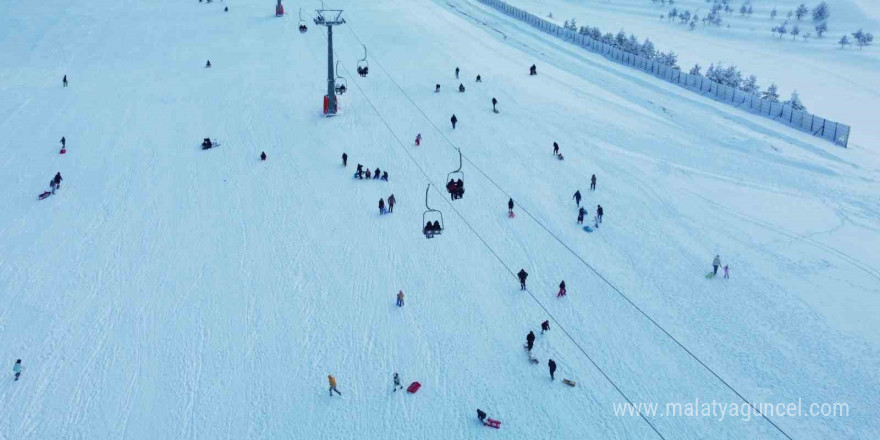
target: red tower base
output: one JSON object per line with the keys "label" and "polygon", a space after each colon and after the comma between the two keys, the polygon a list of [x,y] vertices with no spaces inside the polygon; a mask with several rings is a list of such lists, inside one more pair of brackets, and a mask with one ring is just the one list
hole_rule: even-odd
{"label": "red tower base", "polygon": [[276,4],[276,9],[275,11],[276,17],[279,17],[284,15],[284,10],[283,5],[278,4],[277,6]]}

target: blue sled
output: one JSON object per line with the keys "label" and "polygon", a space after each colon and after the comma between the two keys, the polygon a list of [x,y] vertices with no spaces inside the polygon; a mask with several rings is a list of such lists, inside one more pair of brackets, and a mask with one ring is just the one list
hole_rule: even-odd
{"label": "blue sled", "polygon": [[588,226],[584,226],[582,229],[587,232],[589,233],[593,232],[593,230],[592,228]]}

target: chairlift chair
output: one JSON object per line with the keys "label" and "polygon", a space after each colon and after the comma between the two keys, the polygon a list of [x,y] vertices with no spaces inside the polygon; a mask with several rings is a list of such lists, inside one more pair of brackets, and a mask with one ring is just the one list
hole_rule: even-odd
{"label": "chairlift chair", "polygon": [[[422,229],[423,233],[428,239],[433,238],[434,235],[441,235],[444,228],[444,224],[442,212],[438,210],[430,208],[428,204],[428,195],[431,184],[428,184],[425,200],[426,210],[423,214]],[[431,228],[427,225],[432,224],[439,222],[439,229],[435,228]]]}
{"label": "chairlift chair", "polygon": [[357,70],[358,74],[362,77],[367,77],[369,70],[369,65],[367,61],[367,51],[365,45],[362,45],[364,49],[364,57],[358,61],[357,66]]}
{"label": "chairlift chair", "polygon": [[[449,173],[448,172],[446,183],[447,181],[447,191],[452,195],[452,191],[449,185],[449,181],[461,180],[463,184],[463,178],[464,176],[461,170],[462,166],[462,156],[461,152],[459,148],[457,148],[459,155],[459,167],[455,170]],[[463,192],[464,194],[463,188],[460,188],[461,192],[458,196],[463,197]]]}
{"label": "chairlift chair", "polygon": [[345,93],[348,89],[347,85],[347,81],[345,77],[341,76],[339,73],[339,61],[337,61],[335,72],[336,74],[336,82],[335,91],[337,95],[341,95]]}
{"label": "chairlift chair", "polygon": [[302,10],[300,7],[299,12],[299,29],[300,33],[306,33],[308,29],[302,17]]}

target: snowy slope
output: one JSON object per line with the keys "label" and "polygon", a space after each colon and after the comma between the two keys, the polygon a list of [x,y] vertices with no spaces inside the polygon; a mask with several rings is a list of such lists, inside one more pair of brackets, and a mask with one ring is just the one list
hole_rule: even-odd
{"label": "snowy slope", "polygon": [[[295,15],[276,20],[271,2],[237,4],[158,1],[2,5],[0,51],[14,55],[0,60],[0,201],[0,235],[6,245],[0,257],[0,359],[24,359],[23,379],[0,386],[0,438],[474,438],[492,434],[474,420],[476,407],[503,421],[501,435],[514,438],[867,438],[878,429],[878,330],[878,235],[877,160],[864,149],[844,149],[688,93],[566,45],[473,2],[339,1],[349,22],[334,33],[350,91],[342,97],[343,116],[319,118],[326,63],[324,35],[314,24],[301,36]],[[847,402],[850,417],[767,420],[614,416],[613,403],[635,402],[742,401],[736,392],[752,402]],[[444,192],[431,190],[431,205],[444,211],[444,236],[427,241],[419,232],[427,182],[440,186],[458,162],[453,145],[465,153],[466,198],[451,203]],[[607,212],[601,229],[588,235],[575,226],[574,190],[582,190],[591,217],[600,203]],[[553,328],[536,342],[537,367],[526,362],[523,336],[547,318]],[[390,171],[389,183],[350,179],[356,162]],[[703,277],[715,252],[731,265],[732,279],[707,281]],[[34,197],[57,170],[65,179],[59,194],[39,203]],[[416,396],[391,392],[391,373],[424,385]],[[370,49],[371,75],[364,80],[352,74],[364,43]],[[578,381],[576,389],[548,380],[546,359],[559,363],[558,376]],[[376,203],[393,192],[400,203],[391,216],[379,217]],[[526,268],[531,292],[519,292],[513,272]],[[337,377],[342,398],[326,396],[326,374]],[[221,139],[220,148],[202,152],[197,145],[205,135]],[[467,93],[454,93],[453,67],[460,66]],[[517,202],[517,219],[505,218],[508,195]],[[561,163],[549,154],[554,139],[567,158]],[[555,299],[556,284],[565,279],[570,296]],[[404,309],[393,306],[399,288],[408,294]],[[596,193],[586,191],[592,172],[600,178]],[[56,154],[60,136],[68,138],[68,154]],[[539,77],[524,75],[532,62],[538,63]],[[500,115],[490,112],[490,98],[499,98]],[[447,122],[452,112],[461,122],[454,132]],[[417,132],[425,136],[421,148],[411,145]],[[342,151],[349,153],[349,168],[340,165]],[[72,86],[59,87],[65,72]]]}

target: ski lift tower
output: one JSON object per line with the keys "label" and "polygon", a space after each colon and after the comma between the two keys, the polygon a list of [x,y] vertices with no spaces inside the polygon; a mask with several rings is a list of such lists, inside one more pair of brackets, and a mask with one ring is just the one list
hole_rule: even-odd
{"label": "ski lift tower", "polygon": [[334,25],[340,25],[346,23],[342,16],[343,10],[319,9],[316,13],[314,20],[315,24],[327,27],[328,46],[328,74],[327,79],[328,83],[327,90],[327,95],[325,96],[324,113],[328,116],[336,115],[338,107],[337,103],[335,82],[333,44],[333,37],[332,30]]}

